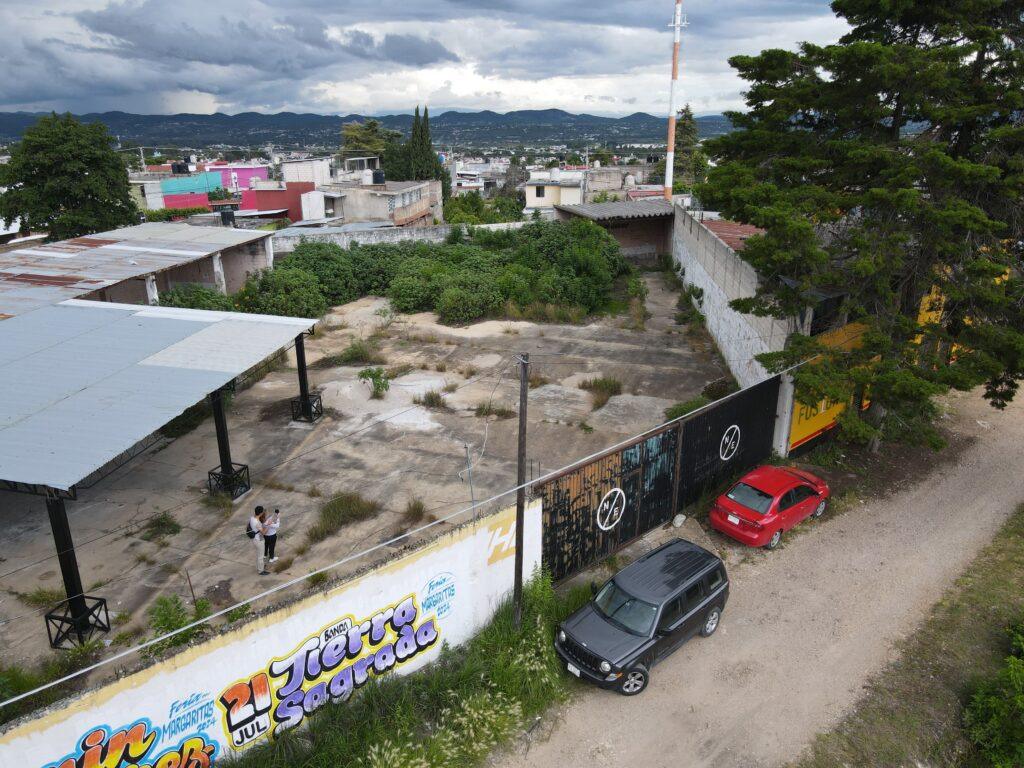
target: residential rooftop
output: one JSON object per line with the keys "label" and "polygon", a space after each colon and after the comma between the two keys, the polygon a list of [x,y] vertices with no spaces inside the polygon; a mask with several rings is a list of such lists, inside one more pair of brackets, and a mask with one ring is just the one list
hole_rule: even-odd
{"label": "residential rooftop", "polygon": [[674,204],[661,198],[656,200],[642,201],[627,201],[596,203],[555,205],[556,209],[595,221],[624,220],[632,219],[663,218],[674,216],[675,209]]}

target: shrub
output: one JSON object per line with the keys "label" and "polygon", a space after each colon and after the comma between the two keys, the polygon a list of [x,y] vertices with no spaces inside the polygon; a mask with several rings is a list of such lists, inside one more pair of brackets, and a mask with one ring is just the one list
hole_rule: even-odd
{"label": "shrub", "polygon": [[410,527],[420,522],[425,518],[427,513],[425,503],[420,499],[417,498],[408,500],[402,518],[402,522],[405,527]]}
{"label": "shrub", "polygon": [[308,538],[310,542],[315,543],[325,540],[347,525],[370,518],[377,514],[381,508],[379,503],[366,499],[356,492],[346,492],[338,495],[325,502],[321,507],[318,520],[308,532]]}
{"label": "shrub", "polygon": [[386,361],[373,343],[363,339],[354,339],[342,352],[322,358],[316,363],[316,368],[323,368],[344,365],[375,364],[382,364]]}
{"label": "shrub", "polygon": [[166,537],[175,535],[181,531],[181,526],[169,512],[164,511],[148,520],[143,527],[139,537],[147,541],[161,541]]}
{"label": "shrub", "polygon": [[261,272],[251,277],[236,297],[237,304],[243,311],[252,313],[307,318],[319,318],[327,311],[328,305],[316,276],[299,269],[282,267],[268,271]]}
{"label": "shrub", "polygon": [[423,394],[413,397],[413,403],[432,409],[447,409],[447,402],[443,393],[437,390],[429,390]]}
{"label": "shrub", "polygon": [[1010,628],[1011,652],[1003,668],[996,677],[981,684],[972,697],[965,711],[965,723],[970,737],[984,757],[996,768],[1015,768],[1024,764],[1024,621]]}
{"label": "shrub", "polygon": [[231,298],[208,286],[197,284],[185,284],[173,288],[159,294],[159,305],[167,307],[179,307],[193,309],[223,311],[234,311],[236,308]]}
{"label": "shrub", "polygon": [[736,381],[730,376],[725,376],[708,384],[703,388],[702,393],[705,397],[712,401],[721,399],[737,391],[739,387]]}
{"label": "shrub", "polygon": [[[179,629],[210,615],[210,603],[204,599],[197,600],[193,609],[189,611],[177,595],[164,595],[157,598],[148,610],[150,629],[157,637]],[[185,645],[200,633],[201,625],[184,631],[151,646],[145,650],[146,655],[154,656],[174,647]]]}
{"label": "shrub", "polygon": [[627,283],[627,292],[630,296],[643,300],[647,298],[649,291],[645,281],[639,276],[632,276]]}
{"label": "shrub", "polygon": [[619,380],[609,377],[600,377],[583,381],[579,384],[579,388],[590,392],[592,398],[593,410],[597,410],[604,406],[612,396],[620,395],[622,391],[622,385]]}
{"label": "shrub", "polygon": [[383,399],[390,388],[390,381],[384,369],[379,367],[365,369],[358,374],[358,378],[366,383],[371,387],[371,399]]}
{"label": "shrub", "polygon": [[504,406],[495,405],[489,402],[478,404],[475,408],[475,416],[482,417],[494,416],[500,419],[509,419],[516,416],[516,411]]}
{"label": "shrub", "polygon": [[682,417],[709,404],[712,401],[703,395],[699,395],[686,401],[673,405],[664,411],[665,418],[669,421]]}
{"label": "shrub", "polygon": [[314,275],[324,296],[331,305],[344,304],[357,298],[359,294],[357,282],[354,275],[351,258],[341,247],[333,243],[308,241],[304,237],[292,252],[283,260],[279,268],[296,268]]}
{"label": "shrub", "polygon": [[482,303],[464,289],[456,287],[451,287],[444,290],[438,299],[435,308],[442,322],[452,324],[465,324],[478,319],[483,315]]}

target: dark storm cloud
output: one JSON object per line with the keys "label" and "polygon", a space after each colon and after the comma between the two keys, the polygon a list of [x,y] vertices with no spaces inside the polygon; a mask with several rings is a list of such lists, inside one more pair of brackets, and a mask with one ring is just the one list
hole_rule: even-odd
{"label": "dark storm cloud", "polygon": [[[125,0],[96,4],[95,0],[40,0],[15,8],[0,2],[0,28],[4,28],[8,44],[0,49],[0,109],[24,108],[157,110],[163,94],[203,93],[228,110],[306,108],[324,98],[322,84],[357,85],[370,76],[394,75],[397,91],[412,77],[442,67],[465,66],[494,85],[472,91],[473,105],[516,108],[517,104],[492,103],[490,94],[506,91],[504,80],[537,81],[552,77],[581,78],[626,77],[665,59],[672,0],[516,0],[182,0]],[[763,30],[828,15],[828,0],[684,0],[690,20],[688,72],[722,74],[726,60],[743,40],[759,39]],[[347,105],[334,103],[333,109],[344,112]],[[438,76],[438,85],[453,76]]]}

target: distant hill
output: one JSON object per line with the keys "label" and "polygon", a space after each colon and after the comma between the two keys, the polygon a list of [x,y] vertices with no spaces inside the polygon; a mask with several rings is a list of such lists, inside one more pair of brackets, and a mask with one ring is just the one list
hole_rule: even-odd
{"label": "distant hill", "polygon": [[[139,144],[205,147],[214,145],[245,146],[336,146],[343,123],[366,120],[364,116],[353,114],[343,116],[284,112],[273,114],[250,112],[229,115],[221,113],[205,114],[140,115],[122,112],[103,112],[75,116],[85,122],[101,122],[123,140]],[[666,119],[640,112],[620,118],[571,113],[558,109],[514,111],[502,114],[493,111],[463,112],[450,111],[431,116],[431,130],[435,143],[477,146],[510,144],[591,142],[654,143],[665,141]],[[0,142],[15,140],[44,113],[13,112],[0,114]],[[696,118],[702,138],[731,131],[730,122],[722,114]],[[408,134],[413,116],[401,114],[374,117],[387,127]]]}

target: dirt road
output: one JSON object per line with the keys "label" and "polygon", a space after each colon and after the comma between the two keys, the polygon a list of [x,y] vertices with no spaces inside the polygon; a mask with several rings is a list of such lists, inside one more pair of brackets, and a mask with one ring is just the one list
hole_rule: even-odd
{"label": "dirt road", "polygon": [[1024,403],[1017,402],[1001,414],[971,395],[954,399],[953,431],[978,438],[953,464],[935,471],[923,482],[912,482],[884,500],[873,501],[827,521],[810,532],[792,537],[781,551],[731,568],[732,596],[716,636],[696,639],[654,669],[649,689],[636,699],[589,689],[570,706],[547,740],[533,743],[526,754],[506,755],[497,765],[538,768],[576,766],[774,766],[795,758],[817,732],[828,729],[857,699],[864,683],[888,661],[895,641],[910,633],[1024,497],[1020,447],[1024,438]]}

